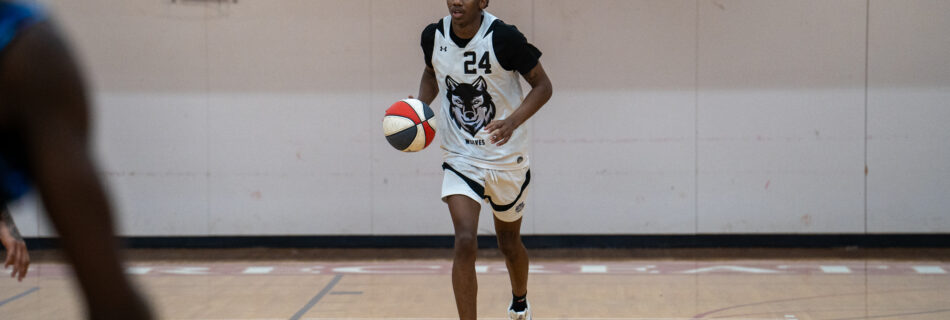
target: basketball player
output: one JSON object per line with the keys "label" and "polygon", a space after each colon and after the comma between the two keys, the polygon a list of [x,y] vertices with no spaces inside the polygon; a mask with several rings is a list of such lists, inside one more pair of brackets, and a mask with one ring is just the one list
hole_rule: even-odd
{"label": "basketball player", "polygon": [[88,316],[93,319],[152,319],[149,310],[126,276],[119,259],[108,200],[100,183],[89,149],[88,133],[89,129],[86,93],[80,73],[65,43],[54,26],[39,8],[8,1],[0,1],[0,205],[21,197],[31,184],[37,187],[47,213],[61,239],[60,243],[67,259],[72,265],[85,298]]}
{"label": "basketball player", "polygon": [[[477,229],[481,202],[489,204],[493,212],[498,244],[505,258],[511,284],[513,298],[507,312],[509,319],[532,319],[527,299],[528,257],[520,235],[521,219],[530,180],[527,133],[521,125],[542,107],[552,95],[552,85],[538,60],[542,53],[528,42],[516,27],[506,24],[484,10],[489,5],[489,0],[446,0],[450,15],[424,28],[421,41],[426,63],[418,95],[423,102],[430,103],[438,96],[442,105],[438,123],[442,141],[444,175],[441,199],[448,204],[455,231],[454,258],[452,280],[458,312],[461,320],[475,320],[477,287],[475,269],[477,246]],[[532,87],[524,100],[518,76],[523,77]]]}

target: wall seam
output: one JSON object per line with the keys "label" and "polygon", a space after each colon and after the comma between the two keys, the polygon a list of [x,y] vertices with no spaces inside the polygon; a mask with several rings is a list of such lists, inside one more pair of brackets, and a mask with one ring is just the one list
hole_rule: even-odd
{"label": "wall seam", "polygon": [[699,37],[700,9],[699,0],[695,0],[695,17],[694,26],[695,30],[694,37],[694,51],[695,55],[694,64],[694,234],[699,234],[699,185],[699,98],[699,59],[700,55],[699,50]]}
{"label": "wall seam", "polygon": [[[868,225],[868,134],[868,102],[869,80],[869,44],[870,0],[866,0],[865,12],[866,16],[865,23],[865,43],[864,96],[864,133],[863,137],[864,145],[864,198],[864,235],[869,234]],[[869,315],[868,273],[867,260],[865,260],[864,285],[865,292],[864,297],[865,311],[864,315],[866,319]]]}
{"label": "wall seam", "polygon": [[211,177],[211,169],[210,152],[211,144],[210,115],[211,76],[210,57],[210,7],[206,4],[205,8],[204,29],[204,42],[205,46],[204,50],[205,56],[205,86],[204,90],[205,108],[205,135],[206,185],[206,199],[205,203],[206,207],[205,227],[206,229],[205,234],[210,236],[212,233],[212,221],[211,204],[212,200],[211,187],[212,182]]}
{"label": "wall seam", "polygon": [[863,138],[864,144],[864,224],[864,230],[865,234],[869,234],[868,221],[868,138],[868,128],[869,124],[868,109],[869,73],[869,38],[870,4],[870,0],[866,0],[865,41],[865,65],[864,74],[865,78],[864,87],[864,134]]}
{"label": "wall seam", "polygon": [[[370,200],[370,228],[369,233],[374,235],[378,233],[375,228],[375,201],[376,189],[372,187],[375,183],[375,151],[374,145],[376,140],[372,138],[372,127],[367,127],[370,144],[370,182],[370,190],[369,194]],[[375,67],[374,52],[375,47],[374,42],[374,0],[369,0],[369,6],[370,18],[369,25],[369,43],[370,47],[369,56],[369,67],[370,75],[375,75],[374,71]],[[375,81],[370,81],[370,96],[368,106],[370,113],[372,113],[373,107],[373,96],[377,93],[375,85]]]}

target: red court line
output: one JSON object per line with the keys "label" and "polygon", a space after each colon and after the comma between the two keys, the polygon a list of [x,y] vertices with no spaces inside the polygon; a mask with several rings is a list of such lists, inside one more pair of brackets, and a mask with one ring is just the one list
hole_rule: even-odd
{"label": "red court line", "polygon": [[[635,262],[541,263],[531,265],[530,273],[538,275],[620,275],[643,276],[666,275],[756,275],[906,275],[942,277],[950,277],[950,264],[921,262],[845,263],[830,261],[815,261],[791,263],[762,262],[756,261],[720,262],[654,261],[639,261]],[[214,276],[220,275],[235,276],[339,274],[359,275],[438,274],[451,274],[451,263],[443,261],[365,262],[323,263],[319,262],[226,262],[134,263],[127,266],[127,271],[131,274],[142,276],[193,276],[197,275]],[[70,274],[69,266],[62,264],[44,264],[31,265],[30,274],[42,277],[64,276]],[[476,273],[481,274],[507,274],[504,263],[476,264]]]}

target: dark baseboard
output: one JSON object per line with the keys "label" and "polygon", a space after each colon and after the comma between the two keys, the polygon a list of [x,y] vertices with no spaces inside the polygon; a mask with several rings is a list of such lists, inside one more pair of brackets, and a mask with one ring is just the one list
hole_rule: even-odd
{"label": "dark baseboard", "polygon": [[[728,235],[527,235],[522,237],[527,248],[757,248],[824,248],[847,247],[870,248],[950,248],[950,234],[732,234]],[[275,248],[452,248],[454,242],[452,236],[222,236],[204,237],[182,236],[178,237],[123,237],[122,241],[126,247],[137,249],[159,249],[188,248],[200,249],[223,248],[252,248],[256,247]],[[57,248],[56,238],[29,238],[26,245],[33,249]],[[497,248],[494,236],[478,236],[479,248]]]}

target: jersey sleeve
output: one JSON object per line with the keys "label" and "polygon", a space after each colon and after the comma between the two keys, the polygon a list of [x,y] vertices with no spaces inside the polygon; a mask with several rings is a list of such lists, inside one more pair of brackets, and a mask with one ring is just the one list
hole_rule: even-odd
{"label": "jersey sleeve", "polygon": [[503,68],[507,70],[516,70],[520,73],[525,74],[529,72],[539,63],[539,59],[542,55],[541,51],[527,41],[525,37],[515,26],[506,24],[500,20],[495,20],[493,28],[493,44],[496,57]]}
{"label": "jersey sleeve", "polygon": [[38,5],[32,4],[9,3],[0,1],[0,50],[3,50],[8,44],[12,42],[14,38],[26,28],[44,20],[44,16],[42,10]]}
{"label": "jersey sleeve", "polygon": [[423,31],[421,37],[421,45],[424,55],[425,62],[428,67],[432,68],[432,54],[434,45],[434,41],[436,30],[437,32],[438,23],[432,23],[427,26]]}

